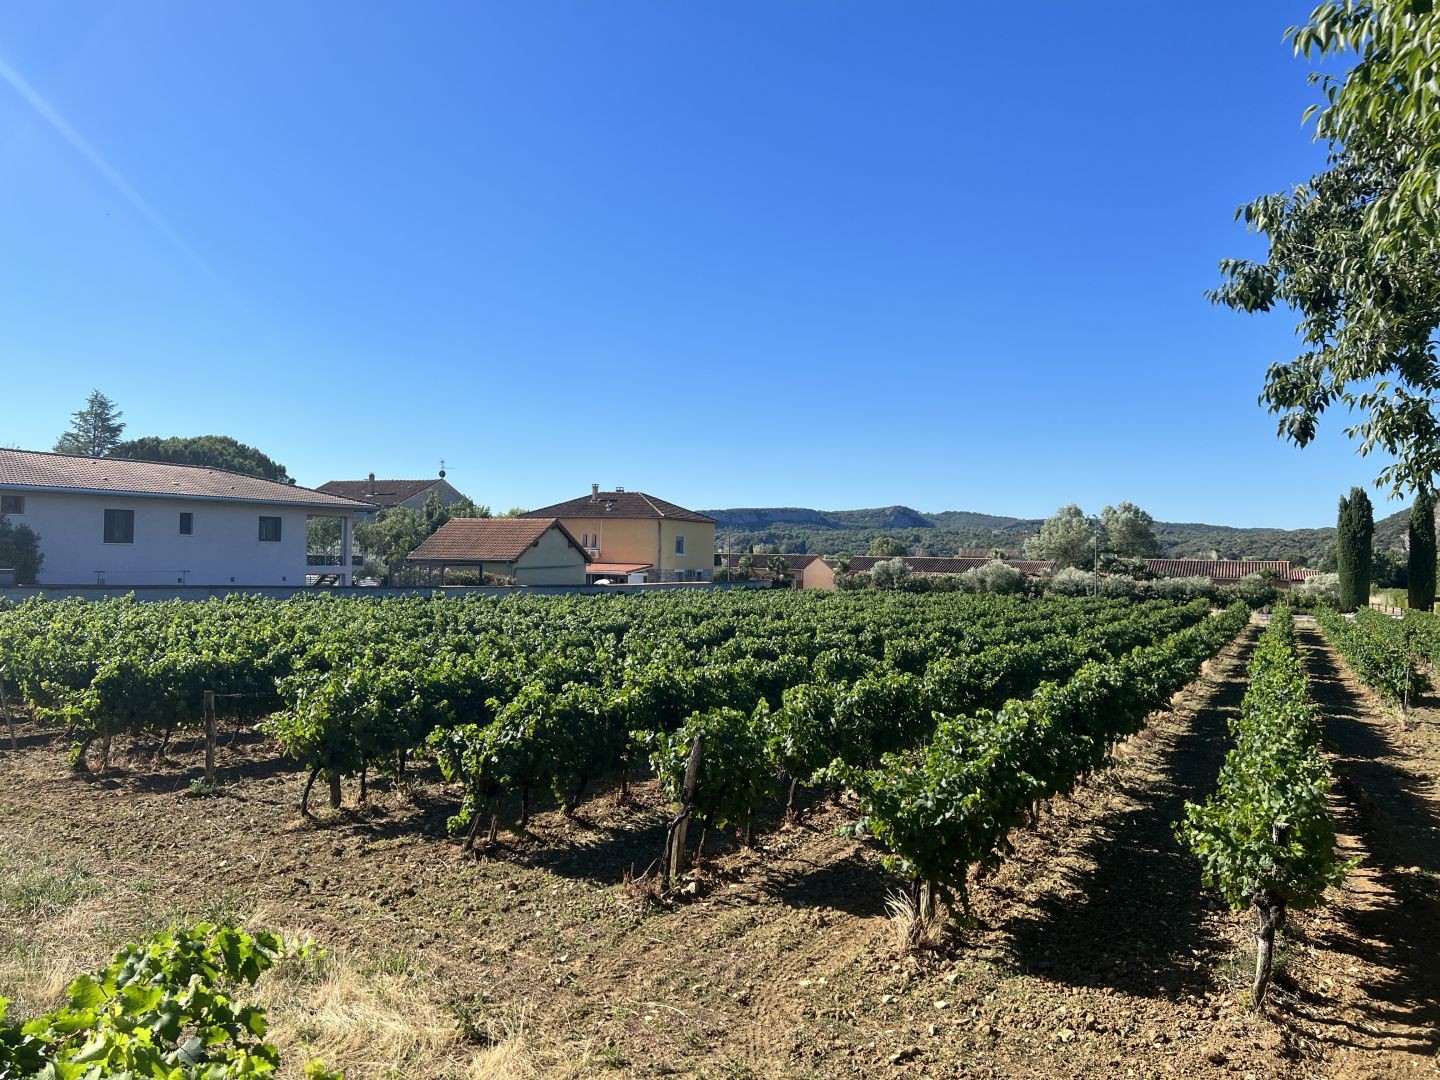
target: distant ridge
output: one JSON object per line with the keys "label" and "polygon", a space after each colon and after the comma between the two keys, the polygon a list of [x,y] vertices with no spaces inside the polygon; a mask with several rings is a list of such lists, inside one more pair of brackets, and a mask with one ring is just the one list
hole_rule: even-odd
{"label": "distant ridge", "polygon": [[[961,548],[998,547],[1019,549],[1026,538],[1038,531],[1043,519],[1026,519],[968,511],[925,513],[901,504],[878,508],[845,510],[821,510],[799,507],[760,507],[707,510],[702,513],[717,520],[717,543],[725,550],[748,550],[756,546],[778,545],[783,550],[833,555],[864,554],[872,540],[886,535],[934,554],[951,554]],[[1162,556],[1238,558],[1281,559],[1300,557],[1311,566],[1319,562],[1334,541],[1335,528],[1295,529],[1247,528],[1192,522],[1156,522],[1155,530]],[[1409,514],[1408,508],[1376,522],[1374,543],[1377,551],[1404,552]]]}

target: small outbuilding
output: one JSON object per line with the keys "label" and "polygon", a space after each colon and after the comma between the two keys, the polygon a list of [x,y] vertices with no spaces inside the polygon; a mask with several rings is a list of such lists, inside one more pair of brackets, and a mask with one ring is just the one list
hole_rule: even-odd
{"label": "small outbuilding", "polygon": [[443,525],[407,558],[406,564],[436,574],[436,584],[444,584],[446,571],[464,571],[514,580],[516,584],[532,586],[584,586],[589,555],[572,534],[556,518],[455,518]]}

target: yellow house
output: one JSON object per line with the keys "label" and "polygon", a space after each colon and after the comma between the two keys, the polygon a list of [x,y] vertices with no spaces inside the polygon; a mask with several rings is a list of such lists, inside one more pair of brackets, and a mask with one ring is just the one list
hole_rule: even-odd
{"label": "yellow house", "polygon": [[590,580],[667,582],[712,580],[715,561],[715,520],[642,492],[603,491],[593,484],[591,495],[531,511],[525,518],[556,518],[577,538],[592,560],[586,574]]}

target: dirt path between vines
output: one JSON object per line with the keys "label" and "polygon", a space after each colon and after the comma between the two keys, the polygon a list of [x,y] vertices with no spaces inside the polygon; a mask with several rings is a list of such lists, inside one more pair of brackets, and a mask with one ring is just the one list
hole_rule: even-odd
{"label": "dirt path between vines", "polygon": [[1360,683],[1314,627],[1301,627],[1299,638],[1312,694],[1321,709],[1337,781],[1334,801],[1341,851],[1361,862],[1345,883],[1342,900],[1303,923],[1307,956],[1302,977],[1280,1005],[1289,1040],[1336,1063],[1339,1075],[1369,1077],[1440,1074],[1440,891],[1440,701],[1427,694],[1407,720]]}
{"label": "dirt path between vines", "polygon": [[[1389,904],[1433,902],[1435,845],[1425,854],[1418,803],[1396,797],[1396,811],[1344,819],[1347,844],[1364,837],[1381,893],[1358,888],[1338,894],[1336,910],[1295,920],[1300,938],[1282,957],[1275,1017],[1255,1018],[1241,1000],[1251,959],[1248,918],[1221,909],[1172,835],[1185,802],[1212,791],[1258,627],[1251,627],[1083,789],[1052,804],[997,871],[973,887],[973,920],[917,956],[902,951],[885,899],[899,884],[872,845],[835,835],[854,813],[811,796],[796,824],[763,833],[754,852],[717,837],[699,895],[678,907],[655,907],[623,882],[659,853],[665,813],[652,784],[638,786],[641,806],[621,806],[611,793],[583,806],[579,822],[547,810],[491,859],[470,859],[443,832],[455,795],[429,773],[411,793],[376,782],[371,803],[303,821],[295,813],[303,778],[262,741],[221,750],[222,797],[186,798],[200,752],[178,745],[168,765],[121,752],[113,775],[85,780],[69,773],[59,738],[26,722],[18,755],[0,747],[0,991],[22,1012],[46,1006],[76,971],[95,965],[120,941],[181,918],[238,918],[315,936],[331,953],[324,961],[289,967],[260,985],[292,1078],[309,1052],[345,1067],[351,1080],[389,1077],[694,1076],[717,1077],[1108,1077],[1434,1075],[1419,1029],[1430,1015],[1412,977],[1436,951],[1435,927],[1419,912],[1392,919]],[[1437,775],[1436,758],[1392,776],[1408,799]],[[1371,702],[1355,695],[1336,722],[1373,726]],[[1355,786],[1374,793],[1387,778],[1356,775]]]}

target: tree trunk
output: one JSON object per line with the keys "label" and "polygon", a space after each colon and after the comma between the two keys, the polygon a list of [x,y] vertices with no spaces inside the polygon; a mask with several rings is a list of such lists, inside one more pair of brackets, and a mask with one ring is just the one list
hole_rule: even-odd
{"label": "tree trunk", "polygon": [[95,737],[92,733],[82,738],[77,749],[72,753],[72,768],[77,772],[88,772],[88,750]]}
{"label": "tree trunk", "polygon": [[703,745],[703,736],[697,734],[692,745],[686,768],[678,813],[668,826],[665,847],[662,853],[660,874],[663,885],[668,888],[672,886],[681,871],[686,844],[686,836],[689,818],[692,811]]}
{"label": "tree trunk", "polygon": [[340,808],[342,800],[341,783],[341,778],[339,772],[333,772],[328,776],[329,788],[329,794],[330,808],[335,809]]}
{"label": "tree trunk", "polygon": [[359,803],[363,805],[368,804],[368,765],[362,765],[359,778]]}
{"label": "tree trunk", "polygon": [[498,841],[499,821],[498,811],[492,815],[487,838],[487,846],[492,846]]}
{"label": "tree trunk", "polygon": [[310,773],[304,788],[302,796],[301,811],[303,816],[307,818],[311,816],[308,805],[312,787],[320,771],[320,766],[315,766]]}
{"label": "tree trunk", "polygon": [[4,670],[0,668],[0,709],[3,709],[4,718],[6,722],[12,751],[18,750],[18,745],[13,717],[11,713],[4,683],[5,674]]}
{"label": "tree trunk", "polygon": [[787,816],[792,815],[794,811],[794,803],[798,780],[796,777],[791,777],[786,801],[785,812]]}
{"label": "tree trunk", "polygon": [[527,786],[522,788],[521,797],[520,829],[523,831],[528,827],[530,800],[530,788]]}
{"label": "tree trunk", "polygon": [[568,817],[573,816],[575,810],[580,800],[583,795],[588,782],[588,777],[584,774],[582,774],[571,797],[566,803],[563,808],[564,814]]}
{"label": "tree trunk", "polygon": [[111,744],[112,738],[108,732],[102,736],[101,759],[101,772],[107,772],[110,767]]}
{"label": "tree trunk", "polygon": [[472,819],[468,830],[464,839],[463,850],[468,851],[473,850],[476,836],[482,816],[476,809],[472,814]]}

